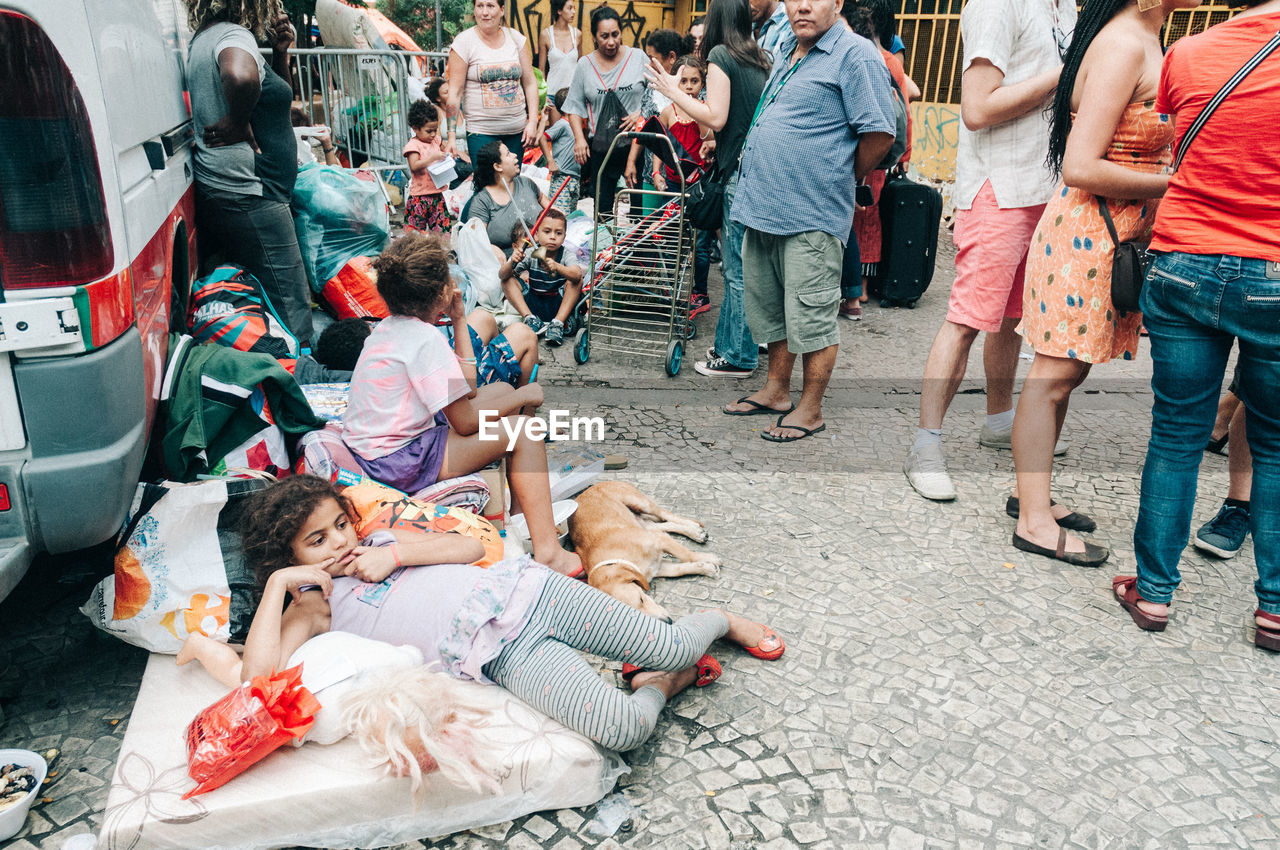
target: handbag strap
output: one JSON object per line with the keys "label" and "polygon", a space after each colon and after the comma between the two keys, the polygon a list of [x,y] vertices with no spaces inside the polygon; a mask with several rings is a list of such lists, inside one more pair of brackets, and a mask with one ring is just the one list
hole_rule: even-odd
{"label": "handbag strap", "polygon": [[1208,119],[1233,90],[1263,61],[1280,46],[1280,32],[1277,32],[1261,49],[1242,66],[1235,73],[1218,91],[1196,118],[1182,140],[1172,170],[1177,171],[1188,149]]}
{"label": "handbag strap", "polygon": [[1101,196],[1096,196],[1100,212],[1113,243],[1113,247],[1118,247],[1120,244],[1120,240],[1109,211],[1106,199]]}

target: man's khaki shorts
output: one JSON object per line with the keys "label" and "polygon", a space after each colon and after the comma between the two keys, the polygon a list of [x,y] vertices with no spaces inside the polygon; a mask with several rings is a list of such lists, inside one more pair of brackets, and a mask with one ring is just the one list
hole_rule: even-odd
{"label": "man's khaki shorts", "polygon": [[746,228],[743,243],[743,268],[745,316],[753,337],[758,342],[767,344],[785,339],[790,353],[803,354],[839,344],[840,334],[837,320],[844,246],[839,239],[822,231],[809,231],[789,236],[778,236]]}

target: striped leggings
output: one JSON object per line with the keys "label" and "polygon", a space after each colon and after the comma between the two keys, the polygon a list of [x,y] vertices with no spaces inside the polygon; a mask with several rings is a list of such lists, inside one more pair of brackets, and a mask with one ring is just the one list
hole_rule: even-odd
{"label": "striped leggings", "polygon": [[577,650],[659,671],[678,671],[691,667],[728,628],[728,621],[717,611],[684,616],[673,624],[663,623],[579,581],[552,572],[520,635],[483,669],[491,679],[538,710],[611,750],[626,751],[641,745],[653,731],[666,699],[660,690],[650,685],[628,693],[604,681]]}

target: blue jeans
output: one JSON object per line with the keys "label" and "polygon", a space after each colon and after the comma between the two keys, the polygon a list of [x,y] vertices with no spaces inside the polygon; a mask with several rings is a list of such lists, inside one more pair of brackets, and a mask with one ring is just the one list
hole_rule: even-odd
{"label": "blue jeans", "polygon": [[758,362],[758,350],[746,323],[744,301],[742,251],[745,226],[731,220],[730,215],[738,178],[737,172],[725,184],[721,233],[722,245],[722,270],[724,289],[716,331],[714,347],[717,353],[735,367],[754,370]]}
{"label": "blue jeans", "polygon": [[1146,278],[1141,304],[1152,350],[1154,402],[1150,440],[1142,477],[1140,508],[1134,533],[1139,593],[1149,601],[1167,604],[1180,581],[1178,563],[1189,536],[1199,465],[1212,430],[1226,365],[1233,342],[1239,340],[1239,395],[1246,408],[1248,439],[1254,457],[1250,516],[1258,577],[1254,588],[1262,611],[1280,614],[1280,316],[1280,264],[1231,256],[1170,253],[1158,256]]}
{"label": "blue jeans", "polygon": [[714,237],[713,232],[697,230],[695,234],[694,269],[693,293],[707,294],[708,277],[710,266],[711,248]]}
{"label": "blue jeans", "polygon": [[499,135],[491,135],[468,132],[466,141],[469,155],[473,166],[476,161],[478,151],[487,144],[494,141],[500,141],[511,151],[516,154],[518,162],[523,163],[523,156],[522,133],[518,132],[513,134]]}

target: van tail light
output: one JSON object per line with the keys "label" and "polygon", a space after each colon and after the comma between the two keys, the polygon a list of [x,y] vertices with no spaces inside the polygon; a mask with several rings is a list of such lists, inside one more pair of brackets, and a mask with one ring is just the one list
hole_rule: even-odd
{"label": "van tail light", "polygon": [[44,31],[28,17],[0,10],[0,285],[4,290],[85,284],[111,273],[114,259],[101,177],[87,110],[69,69]]}

